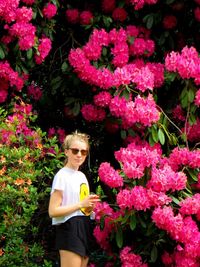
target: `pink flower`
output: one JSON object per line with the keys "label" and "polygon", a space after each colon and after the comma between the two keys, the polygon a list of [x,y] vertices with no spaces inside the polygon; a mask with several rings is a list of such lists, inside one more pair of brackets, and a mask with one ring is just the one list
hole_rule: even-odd
{"label": "pink flower", "polygon": [[66,12],[66,17],[69,22],[73,24],[75,24],[79,22],[79,10],[77,9],[68,9]]}
{"label": "pink flower", "polygon": [[45,18],[46,17],[47,19],[51,19],[52,18],[56,15],[57,9],[56,5],[49,3],[43,8],[42,12]]}
{"label": "pink flower", "polygon": [[175,16],[171,15],[166,15],[163,20],[163,25],[165,29],[173,29],[175,28],[177,24],[177,20]]}
{"label": "pink flower", "polygon": [[199,23],[200,21],[200,7],[196,7],[194,10],[194,14],[195,18]]}
{"label": "pink flower", "polygon": [[120,253],[120,258],[122,265],[120,266],[125,267],[147,267],[147,264],[143,264],[142,261],[142,259],[140,255],[137,255],[132,252],[131,251],[131,247],[127,246],[123,248]]}
{"label": "pink flower", "polygon": [[91,104],[86,104],[82,106],[81,111],[82,114],[85,120],[86,119],[88,121],[103,121],[105,119],[106,115],[105,110],[104,110],[101,108],[96,107]]}
{"label": "pink flower", "polygon": [[18,22],[22,22],[26,23],[30,21],[31,20],[33,16],[33,12],[31,8],[23,7],[22,8],[18,8],[16,11],[16,21]]}
{"label": "pink flower", "polygon": [[101,107],[105,107],[109,106],[110,102],[112,98],[111,94],[108,92],[102,92],[98,93],[98,94],[94,96],[94,101],[95,105]]}
{"label": "pink flower", "polygon": [[185,117],[184,112],[181,106],[182,105],[177,105],[172,111],[173,118],[181,121],[185,121]]}
{"label": "pink flower", "polygon": [[117,7],[119,8],[115,8],[112,13],[112,18],[116,21],[124,22],[127,18],[127,13],[125,9],[123,8]]}
{"label": "pink flower", "polygon": [[28,95],[32,97],[34,100],[38,101],[42,96],[42,92],[40,88],[40,87],[34,85],[30,85],[29,87],[28,85],[27,91]]}
{"label": "pink flower", "polygon": [[4,90],[0,89],[0,103],[2,103],[6,101],[8,95],[8,91],[6,90]]}
{"label": "pink flower", "polygon": [[11,36],[15,36],[19,38],[19,46],[21,50],[27,50],[33,47],[35,43],[35,39],[36,27],[31,24],[27,22],[15,22],[17,23],[13,24],[9,30],[9,34],[10,32]]}
{"label": "pink flower", "polygon": [[119,175],[118,171],[114,170],[114,169],[109,163],[105,162],[103,163],[101,163],[100,168],[99,166],[98,172],[100,180],[107,184],[109,186],[113,188],[122,186],[123,184],[123,178]]}
{"label": "pink flower", "polygon": [[200,106],[200,88],[196,93],[194,102],[196,106]]}
{"label": "pink flower", "polygon": [[47,56],[49,53],[51,49],[51,44],[52,44],[50,39],[44,37],[39,40],[40,42],[38,47],[38,51],[36,55],[35,56],[35,60],[37,64],[41,64]]}
{"label": "pink flower", "polygon": [[90,11],[84,11],[80,13],[80,24],[83,25],[90,25],[92,23],[93,15]]}
{"label": "pink flower", "polygon": [[116,5],[116,1],[114,0],[102,0],[102,8],[105,13],[107,13],[111,12],[115,9]]}

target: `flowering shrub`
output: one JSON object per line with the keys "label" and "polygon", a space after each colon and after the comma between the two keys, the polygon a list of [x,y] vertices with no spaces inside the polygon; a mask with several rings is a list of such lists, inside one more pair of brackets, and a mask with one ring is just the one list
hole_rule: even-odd
{"label": "flowering shrub", "polygon": [[[1,114],[2,119],[1,136],[3,156],[1,165],[2,179],[2,199],[3,207],[1,215],[6,226],[16,227],[16,234],[13,239],[2,225],[6,238],[2,234],[0,263],[5,266],[21,265],[22,254],[27,256],[26,264],[48,265],[42,252],[44,243],[38,244],[36,229],[37,223],[37,207],[43,196],[42,189],[49,177],[53,176],[53,171],[60,163],[57,142],[53,137],[57,135],[61,143],[66,130],[82,128],[94,137],[95,153],[91,157],[98,166],[102,198],[102,203],[97,206],[96,215],[97,226],[94,232],[101,249],[95,253],[94,261],[100,266],[132,266],[199,266],[199,146],[200,134],[199,105],[200,101],[199,90],[200,77],[199,60],[199,41],[200,1],[174,0],[163,1],[151,0],[121,0],[77,1],[7,0],[0,0],[0,103],[6,110],[10,108],[9,103],[17,95],[33,105],[15,105],[14,116],[5,117]],[[30,127],[27,118],[34,118],[32,109],[39,112],[39,123],[48,133],[48,138],[40,129]],[[18,172],[24,163],[26,175]],[[15,218],[16,226],[10,223],[10,217]],[[46,180],[42,186],[39,182],[42,176]],[[16,208],[16,213],[11,209],[19,204],[22,208]],[[34,225],[31,230],[26,228],[28,224]],[[14,194],[9,199],[4,195]],[[114,163],[109,159],[114,157]]]}
{"label": "flowering shrub", "polygon": [[36,223],[34,218],[42,208],[41,203],[49,192],[48,182],[50,177],[54,174],[56,168],[60,167],[62,155],[57,144],[57,139],[54,138],[48,139],[45,135],[39,128],[35,128],[31,125],[36,118],[32,110],[32,106],[22,103],[14,104],[13,111],[8,113],[1,109],[0,132],[0,218],[0,266],[27,266],[32,267],[41,266],[50,267],[52,265],[45,254],[45,240],[39,240],[39,228],[41,220],[39,216]]}

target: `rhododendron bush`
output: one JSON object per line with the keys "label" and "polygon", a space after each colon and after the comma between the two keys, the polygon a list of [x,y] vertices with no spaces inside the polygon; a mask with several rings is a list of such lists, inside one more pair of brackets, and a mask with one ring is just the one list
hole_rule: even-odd
{"label": "rhododendron bush", "polygon": [[[43,1],[27,0],[0,0],[0,104],[7,110],[16,95],[38,114],[35,124],[48,131],[50,139],[57,135],[61,143],[65,133],[78,128],[92,136],[93,150],[91,159],[94,163],[92,176],[96,178],[92,187],[98,185],[97,190],[102,200],[96,207],[96,226],[94,231],[99,247],[91,259],[91,266],[178,266],[200,266],[200,193],[200,159],[199,145],[200,137],[200,121],[199,117],[200,97],[200,41],[200,0],[101,0],[97,1],[87,0],[66,1],[62,0]],[[17,120],[16,131],[17,135],[22,136],[25,144],[30,146],[30,140],[34,140],[31,148],[40,149],[38,132],[30,131],[23,122],[22,115],[18,116],[13,120],[10,116],[6,122],[10,125]],[[9,129],[0,131],[3,144],[8,147],[17,139]],[[14,187],[27,188],[29,180],[12,180],[17,177],[11,177]],[[0,245],[3,257],[7,254],[3,246],[6,242],[3,236]],[[3,163],[5,155],[1,160],[3,178],[6,170]],[[32,159],[32,163],[40,173],[40,166]],[[52,171],[49,180],[54,175]]]}

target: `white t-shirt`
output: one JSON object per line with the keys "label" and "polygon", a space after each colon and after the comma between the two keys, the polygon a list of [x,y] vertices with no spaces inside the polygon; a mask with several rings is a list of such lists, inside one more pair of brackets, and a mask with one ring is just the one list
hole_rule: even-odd
{"label": "white t-shirt", "polygon": [[[84,193],[85,196],[89,194],[89,187],[87,179],[85,175],[80,171],[75,170],[65,167],[64,167],[58,171],[55,176],[53,182],[52,187],[51,194],[56,190],[61,190],[63,193],[63,197],[62,201],[61,206],[77,204],[80,200]],[[60,217],[56,217],[52,218],[52,223],[53,225],[63,223],[69,219],[74,216],[85,216],[83,212],[80,210],[78,210],[66,216]]]}

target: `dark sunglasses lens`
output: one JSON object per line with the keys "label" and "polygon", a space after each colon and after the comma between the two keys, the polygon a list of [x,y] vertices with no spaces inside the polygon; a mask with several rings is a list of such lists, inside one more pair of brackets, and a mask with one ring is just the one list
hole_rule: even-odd
{"label": "dark sunglasses lens", "polygon": [[70,149],[74,155],[78,154],[79,150],[77,149],[72,148]]}
{"label": "dark sunglasses lens", "polygon": [[80,151],[82,156],[86,156],[88,153],[88,151],[86,150],[81,150],[73,148],[70,148],[72,152],[74,155],[78,154],[79,150]]}
{"label": "dark sunglasses lens", "polygon": [[86,150],[81,150],[81,154],[84,156],[86,156],[88,153],[88,151]]}

